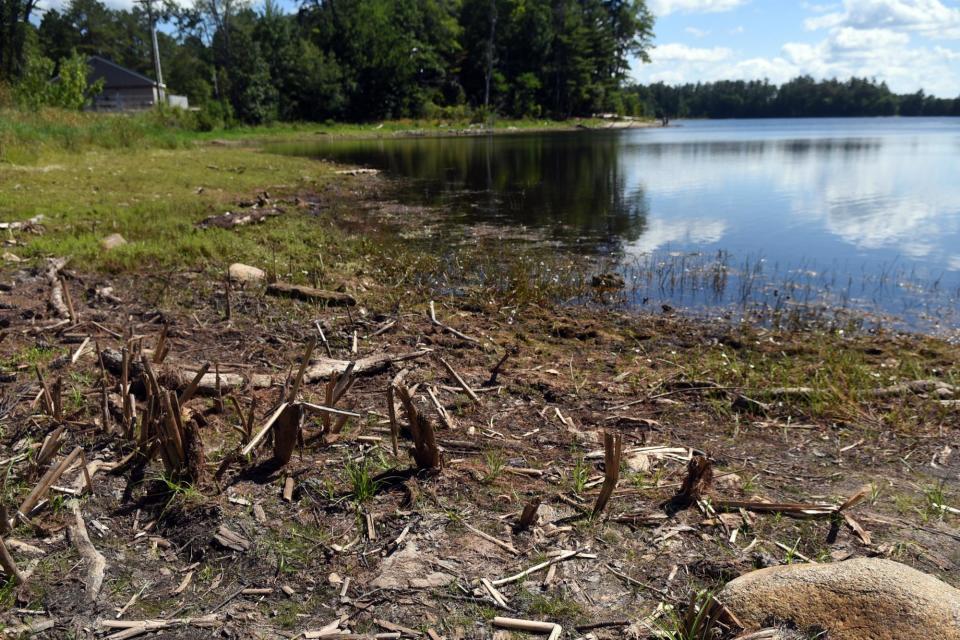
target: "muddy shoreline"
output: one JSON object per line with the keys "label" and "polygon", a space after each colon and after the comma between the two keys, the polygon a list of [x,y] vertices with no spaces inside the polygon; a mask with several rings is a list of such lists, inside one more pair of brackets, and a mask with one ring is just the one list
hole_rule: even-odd
{"label": "muddy shoreline", "polygon": [[[144,638],[290,638],[334,628],[371,638],[375,633],[430,634],[451,638],[494,638],[494,615],[562,624],[564,637],[647,638],[702,589],[712,589],[758,566],[862,557],[890,557],[958,585],[960,559],[957,508],[958,348],[931,337],[890,333],[850,335],[815,330],[787,332],[695,320],[672,314],[626,313],[601,303],[570,307],[535,298],[507,302],[495,289],[475,287],[471,295],[442,296],[429,286],[392,285],[391,254],[372,242],[367,259],[327,273],[319,284],[292,267],[264,265],[265,281],[227,282],[219,270],[110,274],[65,268],[51,277],[44,268],[4,269],[0,456],[7,470],[3,505],[12,517],[41,480],[79,446],[86,461],[71,464],[5,538],[24,583],[6,582],[3,624],[36,626],[39,637],[101,637],[107,620],[165,620]],[[156,449],[164,431],[141,432],[151,413],[150,377],[131,366],[125,374],[104,364],[98,354],[127,348],[129,362],[151,362],[160,386],[181,399],[197,370],[220,371],[220,388],[207,386],[183,401],[176,419],[194,426],[203,447],[198,469],[172,468]],[[335,406],[352,414],[335,431],[322,414],[307,414],[289,462],[276,463],[279,434],[271,432],[250,455],[238,455],[284,402],[330,405],[331,375],[299,376],[307,352],[314,366],[378,358],[384,364],[359,373]],[[301,199],[355,214],[336,221],[350,233],[400,233],[404,227],[376,184],[359,182]],[[386,394],[403,371],[417,412],[433,429],[441,463],[424,469],[409,453],[416,432],[400,402],[389,408]],[[861,493],[849,516],[859,525],[759,508],[761,502],[821,504],[826,511]],[[604,433],[623,438],[619,479],[604,509],[592,516],[605,478]],[[675,502],[693,459],[708,459],[714,478],[699,501]],[[336,291],[356,302],[281,297],[267,292],[267,278]],[[94,592],[74,530],[79,516],[105,564],[102,586]],[[484,586],[574,550],[557,563],[490,590]],[[48,305],[57,282],[65,289],[66,313]],[[532,522],[519,526],[525,506],[539,504]],[[283,215],[313,215],[311,205]]]}

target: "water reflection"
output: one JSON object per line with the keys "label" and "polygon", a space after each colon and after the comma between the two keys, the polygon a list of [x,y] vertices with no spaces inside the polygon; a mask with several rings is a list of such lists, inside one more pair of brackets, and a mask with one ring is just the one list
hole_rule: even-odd
{"label": "water reflection", "polygon": [[621,163],[622,141],[618,136],[589,136],[564,134],[553,135],[464,138],[420,138],[395,140],[335,141],[311,148],[286,149],[379,169],[409,179],[408,196],[429,204],[442,204],[454,215],[468,222],[495,222],[536,228],[567,242],[586,240],[607,251],[615,249],[621,242],[639,239],[648,227],[649,203],[643,184],[627,185],[628,168]]}
{"label": "water reflection", "polygon": [[[408,179],[405,197],[423,204],[441,205],[446,221],[533,228],[561,244],[616,257],[626,263],[658,252],[732,256],[774,266],[779,273],[816,273],[822,289],[890,276],[891,264],[912,280],[934,282],[943,289],[960,289],[960,174],[960,119],[881,119],[689,122],[675,128],[483,137],[331,141],[284,150],[375,168]],[[901,310],[919,305],[912,294],[922,286],[902,287],[873,301],[878,307]],[[766,288],[749,288],[755,299]]]}

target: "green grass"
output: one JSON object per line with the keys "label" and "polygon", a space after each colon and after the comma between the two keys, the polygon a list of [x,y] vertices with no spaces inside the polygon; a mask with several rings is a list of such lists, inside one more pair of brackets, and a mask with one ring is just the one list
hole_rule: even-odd
{"label": "green grass", "polygon": [[371,466],[365,458],[359,462],[348,462],[345,467],[345,473],[348,485],[349,485],[351,498],[355,504],[361,505],[373,499],[379,488],[379,483],[375,480],[371,472]]}
{"label": "green grass", "polygon": [[[171,268],[222,268],[235,259],[264,266],[299,264],[323,250],[327,261],[336,262],[344,246],[339,237],[332,255],[327,245],[329,231],[316,219],[293,210],[262,225],[230,231],[219,229],[198,230],[193,225],[204,217],[229,211],[238,199],[248,198],[261,189],[270,189],[273,196],[323,188],[332,172],[328,166],[314,161],[261,153],[251,148],[195,147],[178,149],[125,149],[88,151],[78,154],[60,152],[45,155],[41,165],[0,165],[0,181],[9,186],[0,192],[0,219],[27,219],[42,213],[45,217],[42,236],[24,235],[28,245],[12,249],[21,257],[70,256],[73,266],[118,272]],[[101,251],[100,240],[111,233],[121,233],[129,243],[109,252]]]}
{"label": "green grass", "polygon": [[[257,126],[238,126],[208,130],[201,114],[173,109],[155,110],[130,114],[106,114],[76,112],[50,108],[34,112],[0,106],[0,161],[15,164],[35,162],[46,153],[61,151],[76,153],[93,149],[133,149],[154,148],[173,149],[213,140],[243,141],[248,140],[265,141],[291,139],[303,140],[307,136],[366,137],[385,137],[412,133],[455,134],[481,127],[468,118],[454,119],[431,118],[407,119],[371,123],[305,122],[276,123]],[[574,121],[495,119],[481,126],[499,131],[574,128]],[[585,119],[576,122],[590,126],[604,126],[604,121]]]}
{"label": "green grass", "polygon": [[[939,378],[949,382],[956,377],[956,369],[948,363],[939,371],[935,366],[938,361],[950,362],[947,345],[931,338],[923,338],[924,353],[902,348],[895,343],[885,344],[870,336],[847,337],[824,331],[812,330],[796,336],[789,334],[777,337],[779,343],[759,340],[739,350],[719,345],[705,345],[683,352],[677,360],[677,365],[685,377],[696,380],[708,380],[770,404],[780,411],[794,415],[853,422],[864,421],[864,399],[875,389],[891,386],[904,380]],[[919,419],[915,410],[908,406],[895,405],[889,410],[868,419],[905,432],[913,431]],[[776,398],[765,397],[764,390],[796,386],[811,387],[814,393]],[[721,397],[716,412],[729,420],[729,402]],[[887,348],[881,355],[871,355],[867,352],[878,344]],[[748,336],[744,342],[754,342]]]}
{"label": "green grass", "polygon": [[586,484],[589,479],[590,471],[590,467],[582,456],[576,459],[574,466],[571,471],[571,488],[576,495],[580,495],[585,489]]}
{"label": "green grass", "polygon": [[482,480],[486,484],[491,484],[502,474],[507,462],[505,455],[500,450],[492,449],[484,453],[485,464],[487,471]]}

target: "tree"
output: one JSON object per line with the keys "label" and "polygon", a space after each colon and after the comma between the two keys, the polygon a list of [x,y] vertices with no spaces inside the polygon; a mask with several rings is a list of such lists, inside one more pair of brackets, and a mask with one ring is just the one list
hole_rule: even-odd
{"label": "tree", "polygon": [[422,114],[428,104],[447,95],[456,95],[456,60],[459,49],[460,28],[455,10],[458,3],[453,0],[338,0],[323,2],[301,10],[301,18],[315,46],[336,61],[343,74],[343,90],[347,100],[347,114],[350,119],[364,120]]}
{"label": "tree", "polygon": [[18,78],[25,69],[27,52],[26,50],[28,34],[32,29],[30,22],[33,12],[37,5],[37,0],[0,0],[0,80],[13,80]]}

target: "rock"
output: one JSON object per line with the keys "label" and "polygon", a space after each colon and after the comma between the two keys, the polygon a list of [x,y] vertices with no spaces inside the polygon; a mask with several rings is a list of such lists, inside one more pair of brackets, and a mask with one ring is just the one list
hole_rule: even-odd
{"label": "rock", "polygon": [[18,263],[22,261],[20,257],[10,252],[4,252],[2,256],[3,260],[7,262]]}
{"label": "rock", "polygon": [[774,622],[790,622],[802,629],[824,629],[832,640],[960,640],[960,591],[936,578],[894,561],[872,558],[862,558],[831,564],[807,564],[774,566],[748,573],[728,583],[717,596],[745,625],[755,628]]}
{"label": "rock", "polygon": [[639,453],[635,453],[626,459],[626,464],[629,471],[636,473],[649,471],[651,465],[649,456]]}
{"label": "rock", "polygon": [[606,273],[598,275],[594,275],[591,280],[591,285],[596,288],[607,289],[620,289],[624,288],[625,284],[624,278],[620,275],[615,273]]}
{"label": "rock", "polygon": [[442,587],[454,581],[455,577],[446,573],[429,570],[431,566],[420,553],[415,540],[409,538],[403,549],[388,557],[381,565],[381,573],[368,584],[371,589],[403,589],[410,588],[421,589]]}
{"label": "rock", "polygon": [[742,485],[742,480],[741,476],[735,473],[723,473],[721,474],[717,474],[714,479],[714,486],[719,489],[732,490],[739,490]]}
{"label": "rock", "polygon": [[115,233],[107,236],[100,241],[101,248],[106,251],[109,251],[121,246],[128,244],[126,240],[120,233]]}
{"label": "rock", "polygon": [[254,283],[263,281],[266,277],[266,273],[262,270],[258,268],[240,263],[234,263],[229,266],[228,271],[229,277],[232,281],[246,283]]}

